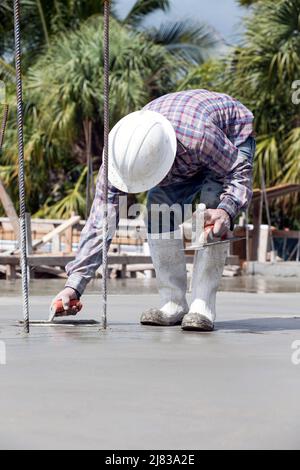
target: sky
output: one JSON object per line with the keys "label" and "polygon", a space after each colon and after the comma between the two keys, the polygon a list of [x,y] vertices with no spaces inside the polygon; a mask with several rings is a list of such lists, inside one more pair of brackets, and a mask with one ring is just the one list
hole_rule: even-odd
{"label": "sky", "polygon": [[[245,9],[238,6],[236,0],[171,0],[172,7],[170,12],[168,14],[168,19],[181,19],[190,17],[207,23],[214,27],[223,37],[228,43],[233,44],[237,42],[242,31],[241,24],[241,19],[245,13]],[[118,10],[124,17],[136,0],[119,0],[118,5]],[[163,13],[153,14],[149,20],[150,23],[161,23],[164,17]]]}

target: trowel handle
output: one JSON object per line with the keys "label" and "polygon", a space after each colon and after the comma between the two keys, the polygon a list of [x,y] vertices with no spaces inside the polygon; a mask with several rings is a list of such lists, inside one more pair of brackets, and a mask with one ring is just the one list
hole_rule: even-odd
{"label": "trowel handle", "polygon": [[207,242],[214,240],[214,235],[213,233],[214,225],[212,224],[208,225],[207,224],[204,228],[204,235],[205,243],[209,243]]}
{"label": "trowel handle", "polygon": [[[66,315],[68,313],[64,309],[62,300],[58,299],[54,304],[52,308],[52,311],[53,309],[56,316],[57,316],[61,314],[65,314]],[[80,310],[81,312],[82,307],[83,307],[81,302],[78,300],[75,299],[70,301],[70,309],[73,309],[71,308],[76,307],[79,313]]]}

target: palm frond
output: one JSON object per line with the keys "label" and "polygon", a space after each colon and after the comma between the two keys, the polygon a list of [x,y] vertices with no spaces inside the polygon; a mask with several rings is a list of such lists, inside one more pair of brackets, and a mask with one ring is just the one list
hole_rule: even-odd
{"label": "palm frond", "polygon": [[136,1],[132,8],[122,23],[137,27],[144,20],[146,16],[158,10],[161,10],[165,12],[169,10],[170,6],[170,0],[136,0]]}
{"label": "palm frond", "polygon": [[69,218],[72,213],[83,214],[85,209],[86,202],[84,196],[84,188],[83,188],[85,177],[86,179],[87,168],[85,167],[81,169],[81,173],[74,187],[70,188],[66,191],[68,193],[62,198],[54,203],[50,197],[39,211],[35,213],[35,217],[57,217],[62,219]]}
{"label": "palm frond", "polygon": [[175,22],[167,22],[160,25],[160,27],[147,30],[147,33],[154,43],[162,45],[173,54],[178,54],[185,59],[196,64],[201,64],[208,58],[213,49],[220,45],[221,41],[216,32],[210,27],[205,24],[189,20],[182,20]]}
{"label": "palm frond", "polygon": [[258,187],[260,187],[261,182],[260,180],[262,169],[263,167],[266,180],[266,184],[270,186],[280,181],[282,169],[280,165],[280,155],[281,149],[276,135],[272,135],[260,135],[257,141],[256,159],[256,163],[254,171],[254,179]]}
{"label": "palm frond", "polygon": [[49,35],[50,36],[45,13],[41,0],[36,0],[36,4],[40,17],[42,27],[45,38],[45,41],[47,45],[48,47],[50,43]]}
{"label": "palm frond", "polygon": [[187,89],[203,88],[208,90],[215,91],[224,92],[224,87],[225,65],[224,61],[213,59],[211,59],[206,61],[202,64],[200,66],[194,67],[190,71],[179,84],[177,90],[180,91],[189,90]]}
{"label": "palm frond", "polygon": [[13,8],[12,3],[10,0],[2,0],[0,6],[0,12],[1,14],[5,14],[7,12],[11,13],[13,12]]}
{"label": "palm frond", "polygon": [[[85,216],[85,182],[79,182],[86,164],[86,143],[84,133],[84,123],[88,118],[92,123],[92,151],[95,163],[100,167],[103,148],[103,41],[103,18],[98,16],[83,22],[81,26],[73,31],[65,30],[52,39],[50,46],[27,71],[24,83],[24,131],[26,172],[31,178],[26,178],[27,186],[28,206],[32,213],[47,216],[67,217],[73,210]],[[110,89],[112,125],[126,114],[142,108],[145,104],[158,96],[175,90],[182,60],[171,55],[164,46],[155,44],[141,32],[125,27],[113,19],[111,25],[111,76]],[[16,170],[9,175],[9,181],[13,191],[13,201],[17,204],[17,175],[16,122],[11,117],[1,163]],[[15,90],[11,90],[12,116],[14,113],[14,98]]]}
{"label": "palm frond", "polygon": [[258,2],[260,0],[238,0],[238,3],[242,6],[247,6],[247,7],[252,5]]}
{"label": "palm frond", "polygon": [[297,128],[292,129],[288,135],[284,143],[284,147],[286,150],[286,164],[284,169],[285,171],[284,181],[291,183],[300,183],[300,157],[299,159],[300,151],[300,127],[295,127]]}
{"label": "palm frond", "polygon": [[0,76],[4,79],[8,80],[13,83],[15,83],[15,71],[14,67],[7,63],[4,59],[0,57]]}

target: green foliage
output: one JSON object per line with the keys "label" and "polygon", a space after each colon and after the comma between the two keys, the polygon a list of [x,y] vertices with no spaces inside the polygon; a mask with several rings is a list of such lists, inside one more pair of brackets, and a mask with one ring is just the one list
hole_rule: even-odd
{"label": "green foliage", "polygon": [[[263,2],[267,0],[238,0],[238,2],[241,6],[245,6],[248,7],[258,3],[259,2]],[[273,0],[273,2],[277,1],[278,0]]]}
{"label": "green foliage", "polygon": [[264,0],[257,3],[245,20],[246,29],[243,42],[241,46],[233,50],[223,62],[208,62],[192,71],[180,86],[181,90],[187,87],[202,87],[226,92],[239,99],[249,107],[254,112],[258,141],[255,171],[255,184],[260,187],[260,167],[264,166],[268,185],[291,181],[300,183],[299,160],[299,146],[298,141],[300,122],[300,106],[292,103],[292,84],[300,75],[300,0],[280,0],[276,1]]}
{"label": "green foliage", "polygon": [[258,2],[260,0],[238,0],[238,3],[242,6],[249,6],[253,4]]}
{"label": "green foliage", "polygon": [[[243,43],[220,62],[209,61],[191,71],[188,76],[180,85],[180,89],[200,87],[225,92],[239,99],[254,112],[257,137],[257,150],[254,170],[255,186],[260,188],[261,182],[261,169],[263,168],[268,186],[285,183],[300,183],[300,107],[292,97],[297,88],[293,88],[293,84],[300,76],[300,0],[265,0],[256,2],[239,2],[245,4],[254,4],[245,20],[245,31]],[[294,197],[289,200],[289,207],[286,199],[280,210],[284,212],[288,208],[291,220],[294,216],[294,227],[299,216],[299,202]]]}
{"label": "green foliage", "polygon": [[126,17],[123,21],[124,24],[130,25],[136,27],[141,24],[145,17],[150,14],[158,10],[168,11],[170,7],[170,0],[137,0],[130,11]]}
{"label": "green foliage", "polygon": [[214,31],[208,25],[188,20],[183,20],[175,22],[168,22],[163,24],[158,27],[147,30],[147,34],[151,40],[158,44],[165,46],[168,51],[177,57],[179,56],[192,64],[201,64],[206,60],[207,60],[213,50],[220,45],[220,40]]}
{"label": "green foliage", "polygon": [[[83,22],[92,17],[103,13],[103,0],[21,0],[23,56],[23,69],[26,70],[50,44],[58,33],[77,30]],[[209,30],[202,25],[195,22],[192,26],[187,22],[167,23],[156,30],[150,30],[148,35],[153,41],[156,36],[158,44],[162,44],[162,35],[158,35],[160,30],[165,32],[176,31],[176,37],[172,41],[173,51],[181,52],[192,61],[203,54],[207,48],[214,47],[217,42],[213,31]],[[143,22],[148,15],[158,10],[168,11],[170,4],[170,0],[136,0],[132,8],[128,13],[125,19],[120,20],[117,9],[119,1],[111,0],[111,8],[112,16],[122,24],[129,26],[135,30],[142,29]],[[14,47],[13,34],[13,18],[12,1],[4,0],[0,6],[0,59],[2,55],[2,63],[0,63],[0,79],[3,71],[5,72],[3,65],[4,60],[9,62],[13,56]],[[167,46],[171,49],[170,34],[166,34]]]}
{"label": "green foliage", "polygon": [[[87,119],[93,122],[93,154],[99,166],[102,154],[103,104],[103,30],[102,21],[98,17],[83,24],[78,31],[62,33],[32,67],[28,70],[24,88],[25,92],[25,151],[28,188],[29,206],[33,212],[43,213],[48,216],[55,214],[66,217],[73,211],[84,213],[84,173],[86,154],[83,125]],[[169,92],[176,87],[178,70],[185,70],[187,64],[180,58],[176,60],[164,47],[145,40],[143,33],[135,32],[113,21],[111,26],[111,125],[130,112],[140,109],[150,100],[161,94]],[[17,171],[15,124],[12,120],[9,127],[6,148],[2,159],[4,178],[11,184],[16,181]]]}
{"label": "green foliage", "polygon": [[[246,22],[246,31],[244,44],[231,59],[231,71],[226,83],[229,90],[248,104],[255,112],[258,137],[258,147],[257,158],[265,167],[267,182],[269,185],[291,180],[291,173],[286,171],[286,162],[289,161],[289,167],[295,168],[291,161],[300,159],[297,147],[294,143],[295,131],[299,127],[300,106],[292,103],[292,84],[300,75],[300,0],[281,0],[275,3],[271,1],[259,2]],[[300,173],[293,175],[293,180],[300,182]],[[258,185],[258,172],[256,172]]]}
{"label": "green foliage", "polygon": [[[31,65],[33,57],[41,50],[43,46],[48,44],[52,36],[63,30],[72,30],[78,28],[81,22],[89,18],[93,15],[103,13],[103,0],[20,0],[21,13],[22,38],[24,50],[29,52],[25,56],[27,59],[27,65]],[[2,40],[0,48],[0,55],[4,52],[7,54],[13,53],[13,0],[1,0],[0,11],[0,31]],[[113,13],[115,2],[111,1]]]}
{"label": "green foliage", "polygon": [[220,92],[224,92],[224,88],[223,84],[225,71],[225,64],[223,61],[215,59],[208,60],[198,67],[193,68],[178,86],[178,91],[183,91],[183,90],[199,88]]}
{"label": "green foliage", "polygon": [[[73,210],[84,215],[86,145],[83,128],[86,121],[92,121],[92,150],[96,169],[100,165],[102,156],[103,114],[103,61],[102,26],[103,0],[21,0],[24,85],[25,123],[24,127],[28,206],[31,212],[39,215],[68,217]],[[138,0],[124,20],[120,19],[117,11],[118,1],[112,1],[111,58],[111,124],[130,112],[141,108],[151,99],[176,89],[178,80],[185,76],[193,62],[203,60],[217,43],[215,35],[202,25],[180,22],[163,26],[158,30],[143,28],[143,22],[147,15],[157,10],[168,11],[170,0]],[[11,109],[11,115],[3,154],[0,158],[0,176],[8,187],[17,208],[18,204],[16,126],[13,56],[14,46],[12,1],[2,0],[0,6],[0,79],[6,80]]]}

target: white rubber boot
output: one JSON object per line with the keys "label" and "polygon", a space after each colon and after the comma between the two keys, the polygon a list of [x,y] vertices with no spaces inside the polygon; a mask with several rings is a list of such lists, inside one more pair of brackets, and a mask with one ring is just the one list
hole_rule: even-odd
{"label": "white rubber boot", "polygon": [[178,240],[153,240],[149,238],[149,246],[156,274],[161,303],[160,309],[153,308],[141,315],[141,324],[148,325],[171,326],[181,324],[183,317],[188,311],[188,307],[186,299],[187,281],[185,254],[183,250],[183,243],[182,239]]}
{"label": "white rubber boot", "polygon": [[184,318],[182,324],[182,329],[187,330],[210,331],[214,330],[214,324],[216,317],[216,295],[222,275],[227,255],[227,245],[220,244],[205,248],[202,250],[197,251],[195,258],[194,265],[192,285],[192,302],[188,313]]}

